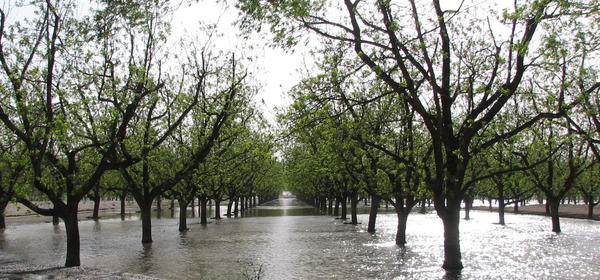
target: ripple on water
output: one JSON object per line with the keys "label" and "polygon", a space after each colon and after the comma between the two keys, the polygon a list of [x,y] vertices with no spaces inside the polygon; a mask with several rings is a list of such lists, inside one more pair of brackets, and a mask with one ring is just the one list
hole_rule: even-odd
{"label": "ripple on water", "polygon": [[[409,217],[407,231],[407,246],[401,247],[395,246],[396,214],[381,214],[377,220],[377,234],[366,233],[367,215],[359,215],[360,225],[348,225],[331,217],[314,215],[306,216],[296,215],[307,209],[296,201],[287,201],[283,208],[275,204],[263,208],[253,214],[258,216],[216,221],[206,226],[197,224],[198,219],[188,219],[190,231],[180,234],[177,230],[178,219],[156,219],[152,221],[154,244],[141,245],[141,225],[139,220],[118,220],[84,221],[80,222],[82,263],[86,266],[123,272],[139,273],[169,279],[207,279],[240,278],[245,271],[262,268],[264,279],[452,279],[440,267],[443,261],[443,234],[442,223],[436,215],[412,213]],[[562,234],[550,233],[550,220],[545,217],[507,214],[507,226],[496,225],[497,213],[474,211],[469,221],[461,220],[461,245],[465,267],[459,279],[600,279],[600,222],[561,218]],[[39,264],[58,265],[63,263],[65,248],[64,230],[61,226],[54,228],[50,223],[10,225],[0,240],[3,252],[20,256]],[[277,216],[286,211],[294,216]]]}

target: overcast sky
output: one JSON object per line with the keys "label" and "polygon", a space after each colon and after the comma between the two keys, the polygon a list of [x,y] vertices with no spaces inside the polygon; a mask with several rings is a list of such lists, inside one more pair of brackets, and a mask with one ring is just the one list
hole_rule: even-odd
{"label": "overcast sky", "polygon": [[[201,24],[217,24],[217,29],[223,36],[214,40],[216,49],[226,50],[234,50],[238,53],[251,55],[255,58],[250,66],[253,78],[258,80],[263,86],[256,99],[267,119],[273,123],[275,122],[275,114],[274,107],[286,107],[291,101],[285,97],[285,93],[294,85],[299,82],[300,78],[297,69],[302,67],[304,60],[310,59],[306,52],[298,49],[293,53],[285,51],[279,48],[271,48],[265,45],[269,43],[269,34],[253,34],[249,40],[245,40],[238,29],[233,25],[238,16],[237,10],[233,7],[226,7],[213,1],[200,1],[191,5],[182,5],[175,13],[172,23],[174,38],[191,34],[197,33]],[[250,44],[255,46],[253,50],[245,48]]]}

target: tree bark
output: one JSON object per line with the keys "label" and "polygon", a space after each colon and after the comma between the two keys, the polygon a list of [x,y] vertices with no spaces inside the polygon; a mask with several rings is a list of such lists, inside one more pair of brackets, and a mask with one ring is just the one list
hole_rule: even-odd
{"label": "tree bark", "polygon": [[99,220],[100,216],[99,218],[100,199],[101,198],[98,192],[94,196],[94,202],[92,218],[94,220]]}
{"label": "tree bark", "polygon": [[153,242],[152,238],[151,225],[151,207],[152,203],[151,201],[148,203],[138,203],[139,207],[140,207],[142,226],[142,243],[151,243]]}
{"label": "tree bark", "polygon": [[352,194],[351,201],[351,224],[356,225],[358,224],[357,215],[358,196],[358,195],[356,192]]}
{"label": "tree bark", "polygon": [[[505,203],[504,190],[504,186],[503,182],[497,181],[496,186],[497,186],[498,194],[498,204],[499,224],[501,225],[505,225]],[[517,202],[515,202],[516,206]]]}
{"label": "tree bark", "polygon": [[4,231],[5,227],[6,229],[5,215],[4,210],[0,210],[0,232]]}
{"label": "tree bark", "polygon": [[376,231],[375,227],[378,210],[380,202],[380,198],[376,196],[372,196],[371,201],[370,212],[369,217],[368,228],[368,232],[371,233],[375,233]]}
{"label": "tree bark", "polygon": [[442,219],[444,228],[444,261],[443,268],[448,271],[460,271],[463,267],[460,246],[459,230],[460,212],[460,201],[456,202],[449,202],[444,215],[442,215]]}
{"label": "tree bark", "polygon": [[179,200],[179,225],[179,231],[182,232],[186,231],[188,230],[187,225],[187,210],[188,202],[183,201]]}
{"label": "tree bark", "polygon": [[227,208],[226,217],[231,217],[232,215],[232,207],[234,202],[233,199],[230,198],[228,202]]}
{"label": "tree bark", "polygon": [[341,215],[340,219],[345,220],[347,219],[347,196],[344,196],[341,201]]}
{"label": "tree bark", "polygon": [[470,211],[472,207],[473,199],[472,197],[468,196],[467,195],[464,199],[465,207],[465,215],[464,219],[466,220],[470,220]]}
{"label": "tree bark", "polygon": [[515,202],[513,212],[516,214],[520,213],[518,212],[519,210],[519,203],[517,202]]}
{"label": "tree bark", "polygon": [[191,215],[194,219],[196,217],[195,214],[196,213],[195,210],[195,199],[192,199],[190,203],[192,205],[190,206],[192,211],[191,214]]}
{"label": "tree bark", "polygon": [[556,233],[560,233],[561,232],[560,225],[559,214],[559,210],[560,200],[558,199],[550,199],[550,205],[552,224],[552,231]]}
{"label": "tree bark", "polygon": [[420,211],[418,211],[422,214],[426,214],[427,210],[426,212],[426,203],[425,199],[424,199],[420,201]]}
{"label": "tree bark", "polygon": [[67,248],[65,266],[66,267],[80,266],[80,244],[78,223],[77,210],[78,206],[75,206],[75,209],[69,209],[65,216],[62,217],[65,227],[67,238]]}
{"label": "tree bark", "polygon": [[220,212],[220,202],[222,201],[215,199],[215,216],[214,218],[218,220],[221,219]]}
{"label": "tree bark", "polygon": [[[501,225],[505,225],[505,207],[504,198],[502,197],[501,196],[498,200],[498,205],[499,223]],[[515,208],[517,203],[515,201]]]}
{"label": "tree bark", "polygon": [[238,198],[234,200],[234,207],[233,211],[234,217],[237,217],[238,215],[238,206],[239,200],[244,200],[242,199]]}
{"label": "tree bark", "polygon": [[159,195],[156,199],[156,211],[160,213],[162,210],[162,200],[160,196]]}
{"label": "tree bark", "polygon": [[588,219],[593,219],[594,211],[595,204],[591,201],[589,201],[588,204]]}
{"label": "tree bark", "polygon": [[406,245],[406,231],[407,219],[409,212],[410,211],[405,211],[397,210],[397,217],[398,221],[397,228],[396,236],[395,240],[397,245],[402,246]]}
{"label": "tree bark", "polygon": [[0,205],[0,232],[1,232],[6,228],[5,215],[5,211],[8,204],[8,201],[4,202],[1,202]]}
{"label": "tree bark", "polygon": [[206,225],[207,223],[208,225],[207,216],[207,198],[205,197],[200,197],[199,199],[200,207],[199,212],[200,210],[200,224]]}
{"label": "tree bark", "polygon": [[327,213],[330,217],[333,213],[333,201],[330,196],[328,199],[328,207]]}
{"label": "tree bark", "polygon": [[336,198],[335,200],[335,204],[333,212],[333,216],[339,216],[339,210],[340,202],[339,198]]}
{"label": "tree bark", "polygon": [[126,190],[123,190],[120,196],[120,212],[121,220],[123,220],[125,219],[125,215],[126,197]]}

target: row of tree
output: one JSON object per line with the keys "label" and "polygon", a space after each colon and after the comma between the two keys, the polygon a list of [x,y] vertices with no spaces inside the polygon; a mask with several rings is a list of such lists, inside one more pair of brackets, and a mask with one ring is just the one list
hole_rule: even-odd
{"label": "row of tree", "polygon": [[598,167],[600,144],[598,57],[600,44],[598,1],[533,0],[491,4],[478,1],[433,1],[347,0],[342,1],[308,0],[266,1],[244,0],[236,3],[242,12],[241,25],[247,30],[260,30],[263,25],[268,25],[277,45],[287,47],[303,40],[306,31],[319,40],[316,65],[291,93],[294,102],[280,118],[287,136],[294,140],[285,149],[286,169],[295,191],[304,197],[325,201],[337,198],[343,204],[349,196],[352,206],[356,205],[359,195],[385,200],[394,206],[398,215],[397,244],[405,244],[406,217],[419,201],[431,199],[444,227],[444,269],[459,272],[462,268],[459,229],[461,204],[483,193],[501,200],[501,207],[512,200],[525,200],[538,191],[544,194],[551,212],[554,232],[559,232],[558,207],[561,200],[575,188],[592,204],[598,201]]}
{"label": "row of tree", "polygon": [[[159,196],[178,199],[182,218],[179,230],[186,230],[186,210],[189,203],[198,197],[204,208],[209,198],[219,202],[226,199],[247,201],[250,197],[267,197],[279,192],[273,179],[277,172],[273,140],[252,99],[258,88],[252,84],[243,60],[231,53],[215,50],[211,43],[212,29],[203,39],[183,40],[180,47],[169,46],[170,30],[168,19],[174,8],[166,1],[93,1],[88,5],[78,6],[78,1],[47,1],[30,2],[22,9],[35,12],[18,20],[10,18],[10,9],[0,9],[0,121],[1,152],[0,165],[0,217],[4,228],[4,209],[9,201],[17,201],[39,214],[60,218],[64,223],[67,239],[66,266],[80,266],[78,215],[79,203],[88,196],[97,201],[108,192],[118,193],[123,201],[127,195],[132,196],[141,210],[142,242],[151,242],[151,205]],[[51,207],[41,207],[40,200],[49,202]]]}

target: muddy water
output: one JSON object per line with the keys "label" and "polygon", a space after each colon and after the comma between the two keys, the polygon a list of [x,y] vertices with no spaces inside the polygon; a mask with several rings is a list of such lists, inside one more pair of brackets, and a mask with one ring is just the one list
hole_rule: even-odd
{"label": "muddy water", "polygon": [[[222,219],[205,226],[199,225],[197,217],[188,220],[190,231],[180,234],[177,230],[178,218],[153,219],[153,245],[141,245],[141,223],[135,215],[124,221],[117,219],[103,219],[98,222],[84,221],[80,223],[82,265],[114,271],[137,273],[168,279],[239,279],[260,274],[262,279],[442,279],[447,276],[440,267],[443,261],[443,237],[442,224],[435,214],[410,214],[407,231],[409,243],[403,249],[394,244],[396,219],[394,214],[388,213],[378,216],[377,234],[366,233],[368,215],[359,215],[360,226],[348,225],[332,217],[319,215],[315,210],[294,199],[281,199],[247,212],[243,218]],[[461,243],[465,268],[459,278],[464,279],[600,279],[600,222],[561,218],[563,234],[550,233],[550,220],[546,217],[506,214],[507,226],[496,225],[496,213],[472,211],[470,221],[461,221]],[[64,262],[65,242],[64,228],[46,223],[11,224],[0,237],[0,254],[12,254],[41,264],[60,265]]]}

